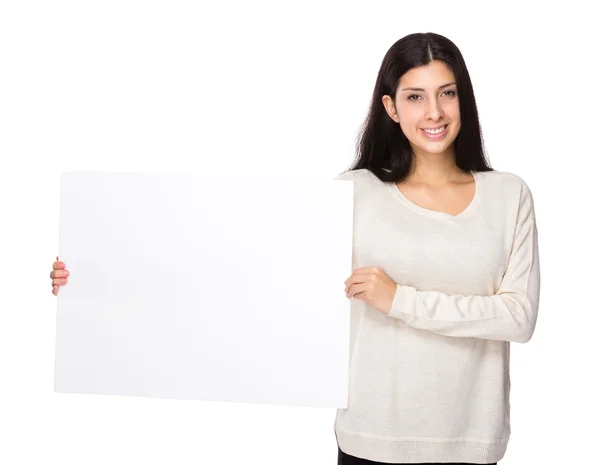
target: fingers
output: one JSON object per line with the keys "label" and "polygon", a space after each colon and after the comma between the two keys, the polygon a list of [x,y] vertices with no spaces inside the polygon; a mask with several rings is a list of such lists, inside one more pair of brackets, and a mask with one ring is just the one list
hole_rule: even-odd
{"label": "fingers", "polygon": [[59,257],[57,255],[56,260],[53,264],[53,271],[51,271],[50,276],[52,280],[52,293],[57,296],[61,285],[67,284],[69,273],[70,275],[69,271],[65,269],[65,263],[59,261]]}
{"label": "fingers", "polygon": [[[377,280],[375,273],[371,273],[361,272],[363,273],[358,275],[353,273],[345,282],[344,280],[346,294],[350,288],[354,285],[363,283],[372,282]],[[367,270],[370,268],[366,268]],[[365,269],[360,269],[363,270]]]}
{"label": "fingers", "polygon": [[361,294],[368,288],[368,284],[361,283],[359,284],[354,284],[349,287],[346,291],[346,297],[352,298],[353,297]]}
{"label": "fingers", "polygon": [[58,278],[64,278],[68,277],[70,273],[69,272],[68,270],[55,270],[57,271],[53,271],[50,273],[50,277],[51,279]]}

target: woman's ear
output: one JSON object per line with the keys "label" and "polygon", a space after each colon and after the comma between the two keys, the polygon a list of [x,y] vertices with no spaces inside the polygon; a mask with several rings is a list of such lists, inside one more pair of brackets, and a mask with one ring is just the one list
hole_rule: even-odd
{"label": "woman's ear", "polygon": [[391,119],[397,123],[399,123],[399,121],[393,99],[388,95],[384,95],[382,98],[382,102],[386,111]]}

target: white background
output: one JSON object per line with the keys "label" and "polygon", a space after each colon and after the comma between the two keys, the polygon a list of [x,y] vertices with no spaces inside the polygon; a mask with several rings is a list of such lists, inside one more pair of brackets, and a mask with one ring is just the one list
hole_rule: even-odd
{"label": "white background", "polygon": [[[64,170],[99,170],[150,172],[230,171],[237,174],[319,173],[332,178],[352,164],[355,137],[366,112],[379,65],[386,51],[398,38],[413,32],[437,32],[453,40],[463,52],[474,86],[486,145],[493,168],[522,176],[533,191],[538,222],[542,284],[538,326],[530,343],[512,345],[512,436],[503,464],[595,462],[598,427],[598,345],[598,176],[600,96],[596,68],[599,43],[588,2],[565,2],[552,7],[549,2],[492,3],[422,2],[300,3],[133,1],[37,2],[5,0],[0,7],[0,258],[0,368],[0,464],[126,464],[203,463],[334,464],[338,453],[333,430],[335,410],[126,397],[59,394],[53,392],[56,298],[52,295],[49,274],[58,249],[59,179]],[[310,276],[298,288],[300,298],[310,297]]]}

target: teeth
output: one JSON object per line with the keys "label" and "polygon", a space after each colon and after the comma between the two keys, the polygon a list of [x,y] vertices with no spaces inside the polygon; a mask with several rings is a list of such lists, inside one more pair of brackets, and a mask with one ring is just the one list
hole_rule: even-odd
{"label": "teeth", "polygon": [[446,126],[444,126],[436,130],[431,130],[425,129],[423,130],[429,134],[435,135],[440,133],[444,130]]}

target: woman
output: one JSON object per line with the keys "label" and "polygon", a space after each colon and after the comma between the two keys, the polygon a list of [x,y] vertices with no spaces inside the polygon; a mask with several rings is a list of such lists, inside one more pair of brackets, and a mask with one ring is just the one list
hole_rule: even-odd
{"label": "woman", "polygon": [[346,283],[347,295],[352,298],[350,379],[348,407],[337,411],[335,426],[340,464],[405,463],[497,463],[504,455],[510,434],[509,413],[509,342],[528,342],[536,325],[540,283],[537,232],[532,194],[524,181],[513,173],[492,171],[485,158],[474,95],[466,65],[458,48],[445,37],[433,33],[408,35],[395,43],[385,55],[375,85],[371,106],[358,147],[358,159],[353,168],[337,178],[353,180],[355,189],[353,274]]}
{"label": "woman", "polygon": [[[336,179],[354,180],[354,216],[353,273],[345,282],[347,296],[351,299],[350,383],[347,409],[338,409],[334,427],[338,445],[338,464],[429,463],[497,463],[504,455],[510,433],[509,414],[509,342],[527,342],[533,334],[537,317],[540,281],[536,223],[532,194],[523,180],[512,173],[494,171],[486,162],[471,81],[460,51],[448,38],[435,34],[410,34],[396,42],[385,55],[377,78],[370,110],[359,142],[357,163]],[[64,264],[56,261],[51,276],[55,296],[68,277]]]}

